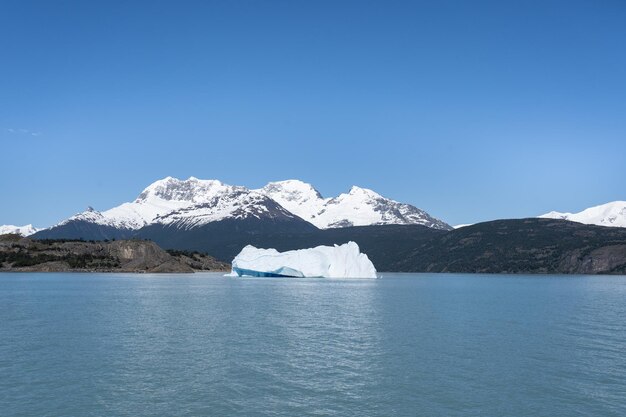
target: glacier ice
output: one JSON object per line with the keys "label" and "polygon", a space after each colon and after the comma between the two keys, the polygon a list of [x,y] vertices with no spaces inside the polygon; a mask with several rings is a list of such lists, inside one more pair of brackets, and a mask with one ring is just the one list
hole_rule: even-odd
{"label": "glacier ice", "polygon": [[315,277],[338,278],[376,278],[376,269],[365,253],[360,252],[358,245],[354,242],[349,242],[341,245],[327,246],[319,246],[312,248],[279,252],[275,249],[262,249],[249,245],[243,248],[241,252],[232,260],[232,267],[231,276],[280,277]]}

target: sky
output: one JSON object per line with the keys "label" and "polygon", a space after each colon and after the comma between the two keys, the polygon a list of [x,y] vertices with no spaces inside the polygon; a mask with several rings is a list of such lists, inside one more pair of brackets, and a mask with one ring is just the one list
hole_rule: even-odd
{"label": "sky", "polygon": [[164,177],[216,179],[253,188],[275,180],[296,178],[313,184],[325,197],[347,192],[352,185],[374,189],[382,195],[417,206],[451,224],[535,216],[552,210],[574,211],[626,197],[626,2],[619,0],[589,1],[262,1],[122,1],[92,2],[5,0],[0,3],[0,224],[50,225],[92,206],[101,211],[133,199],[150,183]]}

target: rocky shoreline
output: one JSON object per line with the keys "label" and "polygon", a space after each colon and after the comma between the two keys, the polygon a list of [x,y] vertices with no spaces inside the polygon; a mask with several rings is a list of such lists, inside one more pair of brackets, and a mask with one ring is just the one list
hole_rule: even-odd
{"label": "rocky shoreline", "polygon": [[0,272],[115,272],[138,273],[192,273],[198,271],[230,271],[230,265],[200,252],[180,251],[165,251],[153,242],[144,240],[92,241],[72,240],[35,240],[15,235],[1,235],[0,240]]}

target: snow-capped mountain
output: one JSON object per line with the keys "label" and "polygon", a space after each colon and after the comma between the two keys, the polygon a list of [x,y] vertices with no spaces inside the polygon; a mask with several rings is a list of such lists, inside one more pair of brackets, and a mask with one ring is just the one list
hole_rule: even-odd
{"label": "snow-capped mountain", "polygon": [[6,225],[0,225],[0,235],[9,234],[18,234],[22,236],[29,236],[35,233],[40,229],[35,228],[32,224],[22,226]]}
{"label": "snow-capped mountain", "polygon": [[385,198],[368,189],[352,187],[350,191],[333,198],[325,198],[309,184],[296,180],[273,182],[257,190],[251,190],[245,187],[228,185],[216,180],[202,180],[192,177],[186,180],[168,177],[157,181],[145,188],[134,201],[125,203],[105,211],[98,211],[90,208],[38,233],[37,237],[82,237],[86,239],[125,238],[136,235],[136,231],[149,226],[159,225],[187,230],[214,222],[249,219],[263,220],[284,226],[285,222],[294,221],[298,223],[303,220],[321,229],[355,226],[395,224],[411,224],[422,225],[437,229],[449,230],[450,226],[415,207]]}
{"label": "snow-capped mountain", "polygon": [[217,196],[230,192],[247,190],[243,187],[226,185],[216,180],[200,180],[194,177],[184,180],[180,180],[169,176],[153,183],[143,190],[135,200],[102,212],[97,211],[90,207],[85,211],[77,214],[61,222],[56,226],[61,226],[73,221],[81,221],[123,229],[135,230],[157,221],[160,217],[179,210],[188,209],[196,205],[208,203]]}
{"label": "snow-capped mountain", "polygon": [[354,186],[348,192],[332,198],[323,198],[319,192],[309,184],[298,180],[289,180],[285,181],[272,182],[257,191],[269,196],[288,210],[322,229],[355,226],[394,224],[417,224],[439,229],[449,230],[450,226],[443,222],[430,216],[426,212],[411,205],[402,203],[386,198],[371,190]]}
{"label": "snow-capped mountain", "polygon": [[626,227],[626,201],[615,201],[609,203],[589,208],[577,213],[564,213],[553,211],[537,217],[544,218],[562,219],[587,224],[614,227]]}

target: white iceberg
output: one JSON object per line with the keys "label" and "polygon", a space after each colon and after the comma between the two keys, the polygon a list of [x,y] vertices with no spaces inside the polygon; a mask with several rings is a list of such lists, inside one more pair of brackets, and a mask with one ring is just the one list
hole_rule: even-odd
{"label": "white iceberg", "polygon": [[358,245],[354,242],[349,242],[345,244],[330,246],[318,246],[313,248],[280,252],[275,249],[262,249],[249,245],[243,248],[241,252],[232,260],[232,267],[231,276],[278,277],[314,277],[337,278],[377,278],[376,269],[365,253],[360,252]]}

